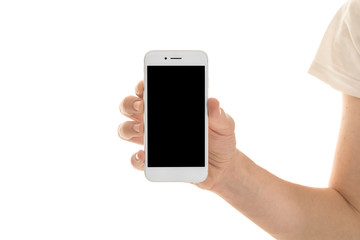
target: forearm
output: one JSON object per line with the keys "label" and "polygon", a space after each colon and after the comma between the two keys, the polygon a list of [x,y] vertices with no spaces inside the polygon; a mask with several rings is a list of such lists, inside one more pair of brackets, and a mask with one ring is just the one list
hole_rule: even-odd
{"label": "forearm", "polygon": [[360,235],[360,217],[351,207],[347,202],[336,190],[329,188],[312,188],[290,183],[279,178],[258,166],[238,150],[237,154],[233,162],[234,165],[224,174],[224,178],[212,190],[228,202],[252,221],[277,239],[359,239]]}

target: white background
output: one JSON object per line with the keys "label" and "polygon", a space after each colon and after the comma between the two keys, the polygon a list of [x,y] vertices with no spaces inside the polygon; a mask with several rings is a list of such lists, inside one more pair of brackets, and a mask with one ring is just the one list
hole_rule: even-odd
{"label": "white background", "polygon": [[[133,94],[136,83],[143,79],[143,59],[146,51],[160,49],[199,49],[207,52],[209,59],[210,96],[218,98],[222,106],[236,121],[237,146],[258,164],[280,177],[296,183],[317,187],[326,187],[331,169],[341,112],[341,94],[307,73],[309,67],[328,24],[344,1],[311,0],[297,1],[280,0],[236,1],[196,1],[192,0],[172,1],[1,1],[0,6],[0,239],[249,239],[273,239],[216,195],[186,183],[149,183],[141,172],[134,170],[130,164],[130,156],[142,147],[120,140],[117,135],[117,126],[127,119],[118,112],[118,105],[125,96]],[[170,97],[171,92],[163,91]]]}

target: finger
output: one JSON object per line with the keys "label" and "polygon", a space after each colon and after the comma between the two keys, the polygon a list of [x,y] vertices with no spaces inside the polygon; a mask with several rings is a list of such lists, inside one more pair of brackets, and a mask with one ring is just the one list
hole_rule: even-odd
{"label": "finger", "polygon": [[136,85],[135,90],[136,95],[140,98],[143,98],[144,84],[144,83],[145,82],[141,81]]}
{"label": "finger", "polygon": [[215,98],[209,98],[207,102],[208,110],[209,119],[210,118],[219,118],[219,117],[221,114],[220,108],[220,104],[218,100]]}
{"label": "finger", "polygon": [[136,153],[132,155],[131,159],[131,163],[134,168],[138,170],[144,170],[145,162],[145,154],[143,150],[141,150]]}
{"label": "finger", "polygon": [[125,98],[124,98],[122,102],[120,103],[119,108],[120,112],[126,116],[138,121],[143,121],[143,118],[144,104],[142,99],[134,96],[129,96]]}
{"label": "finger", "polygon": [[223,109],[221,107],[220,109],[220,104],[218,100],[214,98],[209,98],[207,102],[208,109],[209,123],[209,128],[219,134],[224,135],[228,135],[233,133],[235,129],[235,123],[231,116],[225,113]]}
{"label": "finger", "polygon": [[144,126],[142,122],[128,121],[123,123],[118,126],[118,136],[124,140],[135,143],[143,145],[144,143]]}

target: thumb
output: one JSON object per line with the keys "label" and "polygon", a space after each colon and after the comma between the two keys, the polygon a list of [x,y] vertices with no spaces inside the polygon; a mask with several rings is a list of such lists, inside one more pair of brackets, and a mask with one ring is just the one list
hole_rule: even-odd
{"label": "thumb", "polygon": [[207,102],[208,112],[208,116],[209,128],[217,133],[221,135],[229,135],[234,133],[235,127],[235,123],[231,116],[225,113],[223,109],[221,107],[220,109],[220,104],[218,100],[214,98],[209,98]]}

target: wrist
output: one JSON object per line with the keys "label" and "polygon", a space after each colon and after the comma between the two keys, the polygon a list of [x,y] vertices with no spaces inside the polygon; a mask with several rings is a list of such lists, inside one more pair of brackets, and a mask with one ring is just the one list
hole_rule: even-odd
{"label": "wrist", "polygon": [[245,184],[247,178],[252,170],[250,170],[254,167],[255,163],[239,150],[237,149],[231,160],[227,168],[222,172],[221,176],[217,182],[214,186],[211,191],[222,197],[229,195],[240,189],[238,188],[242,186],[246,187]]}

